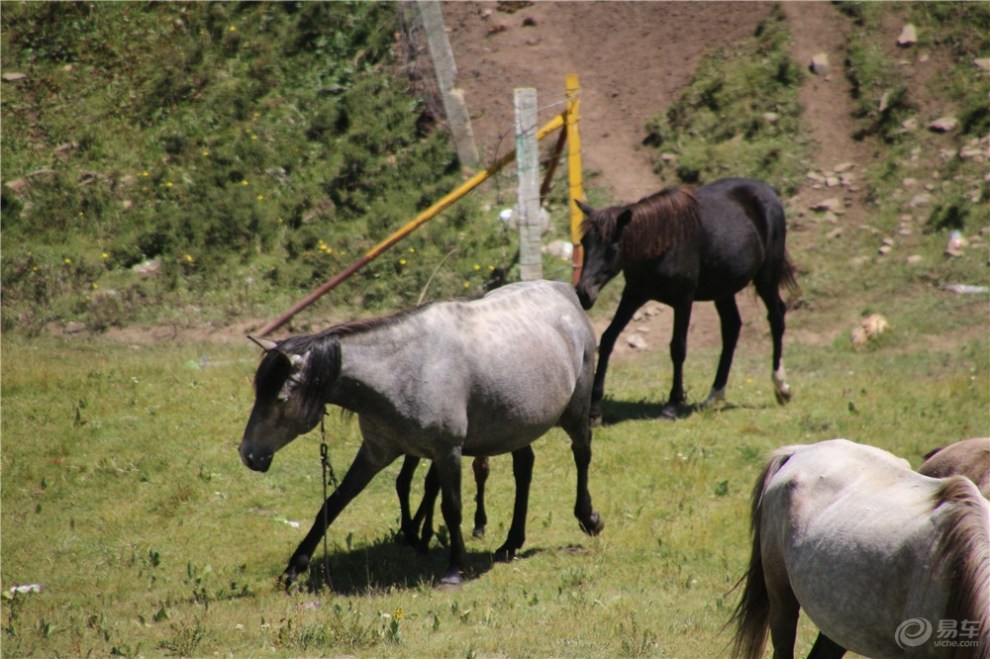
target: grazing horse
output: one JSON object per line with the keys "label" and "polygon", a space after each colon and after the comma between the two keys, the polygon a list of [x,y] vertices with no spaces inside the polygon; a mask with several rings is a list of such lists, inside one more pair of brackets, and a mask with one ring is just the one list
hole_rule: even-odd
{"label": "grazing horse", "polygon": [[774,189],[765,183],[741,178],[726,178],[694,189],[684,188],[667,189],[632,204],[596,210],[578,201],[584,215],[582,244],[584,256],[577,292],[584,309],[591,309],[601,288],[622,270],[626,281],[614,318],[601,337],[598,365],[593,389],[592,414],[596,421],[601,415],[601,403],[609,358],[618,336],[640,306],[652,299],[671,306],[675,312],[670,351],[673,367],[673,384],[662,413],[665,418],[675,418],[684,399],[682,369],[693,302],[713,300],[721,321],[722,350],[713,385],[705,404],[723,400],[732,360],[742,323],[734,295],[752,282],[766,306],[773,341],[772,374],[777,402],[784,405],[792,396],[782,364],[785,305],[779,294],[780,286],[795,287],[794,270],[785,251],[786,227],[782,204]]}
{"label": "grazing horse", "polygon": [[959,441],[947,446],[933,451],[926,455],[926,460],[918,469],[918,473],[937,478],[943,478],[956,473],[970,479],[976,484],[984,497],[990,499],[990,437],[978,437]]}
{"label": "grazing horse", "polygon": [[594,333],[570,285],[540,280],[504,286],[475,301],[436,303],[383,318],[339,325],[314,335],[293,336],[269,347],[255,375],[256,399],[239,448],[243,464],[256,471],[268,471],[275,452],[319,423],[329,403],[356,413],[363,440],[358,453],[339,486],[324,503],[311,528],[290,559],[282,578],[290,586],[308,567],[312,554],[329,525],[376,474],[403,454],[433,460],[443,496],[441,510],[450,534],[450,563],[441,583],[460,584],[465,552],[461,526],[461,456],[489,456],[511,452],[516,483],[515,506],[507,540],[496,552],[496,559],[509,560],[523,544],[533,453],[530,444],[558,424],[569,435],[577,472],[577,496],[574,511],[582,530],[594,536],[605,526],[592,505],[587,483],[591,458],[590,393],[593,377]]}
{"label": "grazing horse", "polygon": [[873,447],[838,439],[805,446],[790,446],[775,451],[755,485],[752,504],[752,553],[741,599],[732,619],[737,623],[733,654],[751,659],[762,657],[768,627],[776,659],[792,657],[800,608],[821,631],[809,657],[841,657],[848,649],[870,657],[943,656],[949,653],[931,629],[947,620],[967,634],[955,649],[965,656],[988,657],[990,646],[990,506],[970,480],[957,476],[938,480],[913,472],[906,461]]}

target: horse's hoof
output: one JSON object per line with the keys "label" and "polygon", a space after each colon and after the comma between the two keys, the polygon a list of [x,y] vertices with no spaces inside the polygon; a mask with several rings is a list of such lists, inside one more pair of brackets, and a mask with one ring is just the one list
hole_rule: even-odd
{"label": "horse's hoof", "polygon": [[476,527],[472,533],[472,537],[476,539],[480,539],[484,538],[485,532],[484,527]]}
{"label": "horse's hoof", "polygon": [[789,387],[782,390],[778,389],[775,390],[775,397],[778,404],[782,406],[790,402],[793,396],[793,394]]}
{"label": "horse's hoof", "polygon": [[440,581],[440,589],[456,589],[460,587],[462,583],[461,575],[459,570],[455,568],[451,568]]}
{"label": "horse's hoof", "polygon": [[602,415],[600,414],[596,416],[592,415],[590,418],[590,427],[600,427],[602,424]]}
{"label": "horse's hoof", "polygon": [[660,414],[660,418],[667,420],[673,421],[678,419],[678,406],[674,405],[666,405],[662,407]]}
{"label": "horse's hoof", "polygon": [[581,530],[586,534],[590,536],[596,536],[603,530],[605,525],[603,520],[597,512],[593,512],[587,522],[579,522]]}
{"label": "horse's hoof", "polygon": [[493,553],[493,561],[500,563],[510,563],[515,557],[515,550],[507,547],[503,545]]}

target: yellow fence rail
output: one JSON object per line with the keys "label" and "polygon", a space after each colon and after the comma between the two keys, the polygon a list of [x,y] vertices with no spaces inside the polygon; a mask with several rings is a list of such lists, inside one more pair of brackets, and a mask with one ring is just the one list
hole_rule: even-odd
{"label": "yellow fence rail", "polygon": [[[431,206],[420,213],[412,220],[373,247],[351,265],[323,284],[257,332],[257,336],[263,337],[282,326],[298,313],[365,266],[402,239],[430,220],[491,177],[504,167],[515,160],[516,154],[513,150],[485,169],[477,173]],[[567,102],[565,112],[555,117],[537,131],[537,139],[541,140],[555,131],[566,127],[558,141],[557,151],[562,151],[564,140],[569,144],[568,156],[569,190],[571,217],[571,236],[575,246],[575,263],[580,264],[577,260],[580,245],[580,212],[575,202],[581,193],[579,137],[577,130],[577,116],[579,89],[577,75],[568,75],[567,80]],[[557,153],[541,188],[541,195],[545,193],[554,170]],[[578,178],[575,186],[575,172]]]}

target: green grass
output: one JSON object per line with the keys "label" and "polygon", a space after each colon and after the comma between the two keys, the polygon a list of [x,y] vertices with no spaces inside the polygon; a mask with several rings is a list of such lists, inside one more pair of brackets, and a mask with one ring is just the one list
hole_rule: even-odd
{"label": "green grass", "polygon": [[[4,334],[2,630],[5,656],[102,654],[145,655],[337,654],[410,656],[587,655],[711,656],[729,640],[721,631],[736,600],[731,590],[747,560],[747,501],[764,453],[780,445],[843,436],[881,446],[919,464],[924,452],[954,439],[987,433],[990,428],[990,358],[986,337],[928,327],[860,352],[841,339],[823,347],[789,342],[786,361],[797,398],[786,409],[775,406],[769,375],[769,342],[741,345],[730,384],[728,407],[669,423],[655,418],[670,372],[665,350],[615,364],[610,374],[605,426],[596,430],[590,488],[607,527],[599,538],[584,537],[572,516],[573,466],[564,433],[556,430],[538,443],[527,539],[520,561],[492,566],[489,554],[506,534],[513,490],[508,459],[493,460],[488,536],[469,543],[469,579],[460,591],[444,592],[433,588],[446,563],[446,549],[436,546],[427,558],[393,542],[399,515],[392,486],[397,464],[378,477],[337,520],[328,534],[334,591],[282,593],[274,581],[307,528],[322,498],[316,431],[280,451],[269,474],[252,473],[241,465],[235,449],[252,401],[251,380],[258,353],[251,345],[188,344],[133,347],[97,339],[34,339]],[[333,464],[340,476],[360,443],[356,423],[331,412],[327,424]],[[701,399],[714,372],[717,350],[700,348],[690,352],[685,381],[692,401]],[[790,327],[805,330],[821,320],[814,312],[793,312]],[[10,587],[40,583],[42,592],[9,596]],[[815,631],[805,625],[797,652],[807,652]],[[961,303],[940,308],[947,317],[969,312]],[[891,321],[896,329],[912,316],[893,311]]]}
{"label": "green grass", "polygon": [[[916,146],[870,134],[886,155],[866,173],[873,231],[849,226],[842,241],[823,241],[807,223],[788,237],[802,287],[788,316],[785,360],[796,399],[785,409],[774,404],[763,315],[745,319],[763,339],[740,343],[725,407],[668,423],[655,418],[671,377],[663,347],[612,364],[603,426],[595,434],[590,490],[607,526],[599,538],[585,538],[573,517],[574,470],[565,435],[557,430],[538,442],[527,539],[520,561],[494,566],[489,557],[507,533],[513,486],[508,458],[493,460],[487,538],[469,542],[469,578],[458,592],[434,588],[447,562],[444,546],[423,557],[392,542],[399,525],[391,466],[346,509],[327,534],[334,591],[282,593],[274,582],[314,517],[322,496],[318,432],[298,439],[263,476],[243,468],[235,451],[252,402],[251,382],[259,352],[251,344],[175,343],[128,345],[98,335],[48,336],[46,325],[81,318],[93,329],[135,321],[186,325],[274,315],[458,179],[440,135],[418,135],[382,98],[408,109],[414,95],[382,86],[391,31],[388,5],[4,5],[4,72],[16,66],[31,76],[27,85],[4,84],[4,181],[50,166],[22,196],[3,188],[3,370],[0,640],[5,657],[101,655],[632,656],[708,657],[721,652],[747,555],[748,495],[765,454],[777,446],[843,436],[891,450],[918,465],[924,452],[955,439],[990,434],[990,306],[986,295],[957,295],[941,290],[944,283],[990,284],[983,247],[973,246],[958,260],[942,256],[947,230],[962,229],[971,238],[990,222],[983,205],[968,201],[976,163],[938,160],[946,139],[920,134]],[[703,65],[672,126],[658,122],[658,131],[695,153],[705,178],[731,163],[760,172],[759,149],[803,148],[794,98],[802,77],[779,59],[787,37],[773,17],[743,51],[756,53],[742,73]],[[489,270],[511,261],[513,242],[500,228],[478,229],[488,198],[468,201],[341,290],[328,314],[338,318],[414,302],[444,255],[454,252],[431,285],[427,299],[481,290]],[[896,190],[903,176],[929,177],[935,162],[943,181],[912,236],[898,240],[897,258],[877,256],[878,236],[894,233],[902,211]],[[955,8],[911,5],[927,48],[952,48],[960,62],[983,46],[958,25],[983,19]],[[356,422],[331,412],[327,427],[334,467],[341,476],[361,441]],[[690,344],[684,384],[693,404],[708,393],[718,350]],[[973,131],[984,125],[973,95],[954,68],[942,81]],[[891,330],[864,349],[852,348],[848,330],[867,313],[883,313]],[[159,280],[136,279],[128,265],[158,243],[165,273]],[[866,30],[879,21],[880,4],[843,5]],[[620,282],[609,285],[592,314],[600,321],[614,310]],[[258,229],[258,235],[225,234],[215,227],[233,216]],[[293,12],[327,12],[321,24],[351,28],[299,34],[314,17]],[[326,187],[356,173],[370,175],[368,187]],[[804,621],[796,653],[806,655],[817,632]],[[301,218],[334,193],[332,217]],[[392,155],[414,174],[408,181],[390,181]],[[774,130],[752,119],[772,109],[782,115]],[[288,184],[278,174],[284,158],[300,162]],[[12,586],[40,583],[42,592],[10,595]],[[772,89],[747,96],[746,90],[778,75]],[[568,266],[556,264],[546,274],[565,280]],[[793,169],[773,169],[787,188]],[[235,248],[192,253],[196,244]],[[923,257],[918,266],[903,263],[911,251]],[[374,200],[376,185],[395,195]]]}

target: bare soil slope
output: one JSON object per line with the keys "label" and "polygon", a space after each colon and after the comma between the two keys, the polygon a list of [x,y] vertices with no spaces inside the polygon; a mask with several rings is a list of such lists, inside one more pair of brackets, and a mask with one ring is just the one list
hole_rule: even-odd
{"label": "bare soil slope", "polygon": [[[566,74],[576,73],[580,76],[582,157],[585,170],[598,175],[588,184],[601,187],[617,201],[632,201],[676,182],[661,180],[654,172],[651,150],[642,147],[647,120],[665,111],[689,83],[702,56],[719,47],[751,36],[759,22],[769,14],[772,3],[754,2],[447,2],[442,5],[458,70],[457,85],[464,91],[478,148],[487,160],[514,148],[512,105],[515,87],[535,87],[547,121],[560,110]],[[827,2],[791,2],[783,5],[793,38],[794,60],[805,66],[817,52],[826,52],[834,70],[828,79],[812,76],[802,88],[801,98],[806,124],[819,147],[812,168],[827,171],[846,161],[863,165],[871,156],[867,145],[854,141],[849,86],[841,72],[847,21]],[[666,349],[672,317],[668,308],[656,305],[625,331],[641,335],[649,350]],[[740,345],[769,340],[764,311],[755,296],[743,294],[738,299],[745,323]],[[694,308],[689,346],[720,345],[719,321],[711,305],[703,304]],[[803,208],[836,192],[809,188],[791,200],[791,206]],[[847,218],[857,220],[861,215],[860,198],[847,196]],[[621,338],[615,356],[628,355],[633,349]],[[596,322],[601,332],[609,318]]]}

